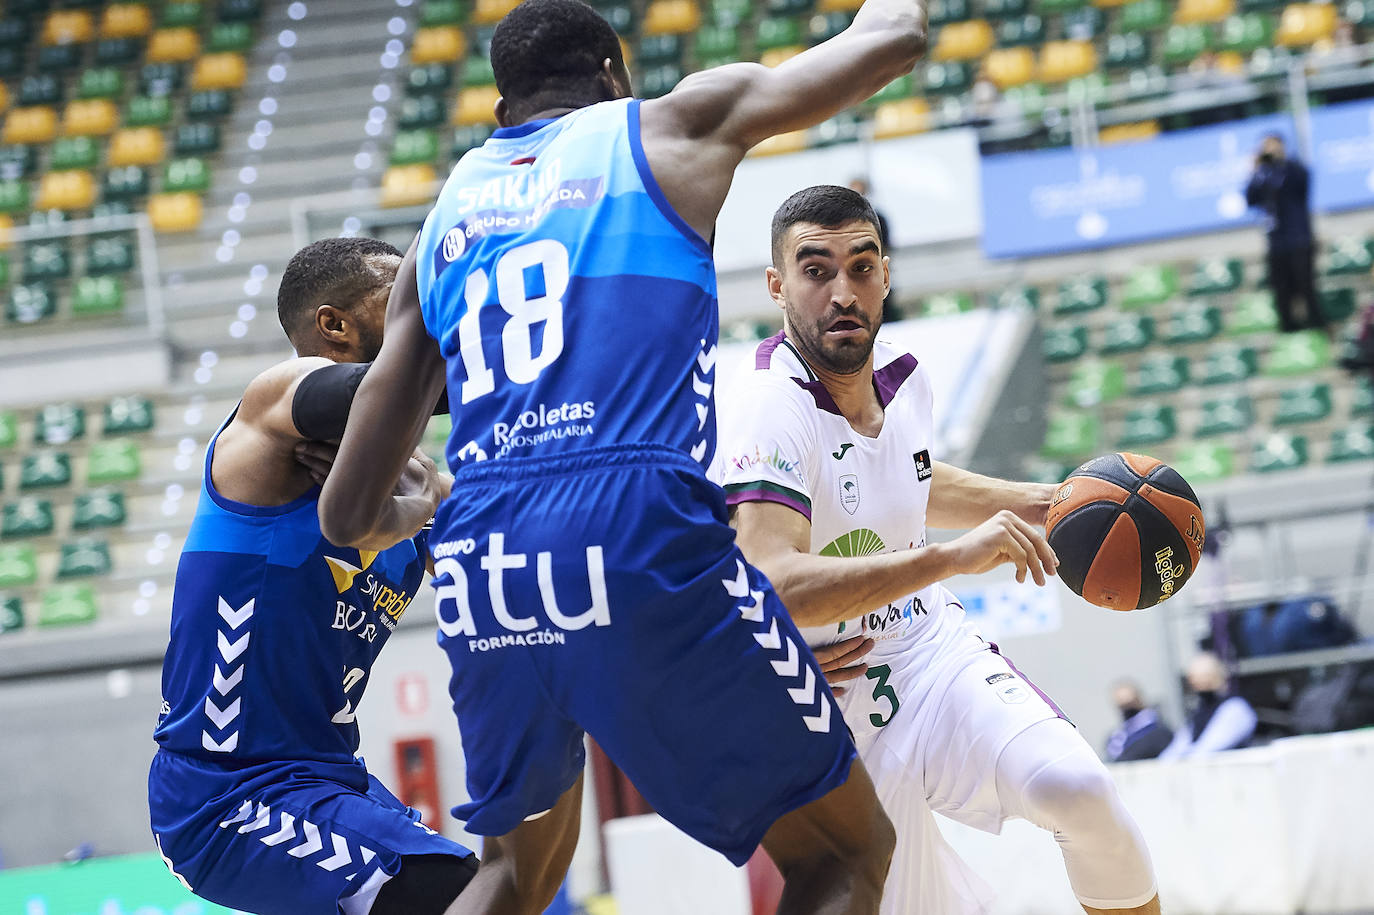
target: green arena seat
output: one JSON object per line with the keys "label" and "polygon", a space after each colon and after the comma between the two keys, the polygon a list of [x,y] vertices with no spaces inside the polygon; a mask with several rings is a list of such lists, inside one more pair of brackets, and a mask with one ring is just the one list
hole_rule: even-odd
{"label": "green arena seat", "polygon": [[713,24],[732,28],[736,27],[749,18],[752,12],[752,0],[710,0],[709,20]]}
{"label": "green arena seat", "polygon": [[104,175],[101,185],[103,199],[109,201],[145,197],[149,193],[150,182],[147,170],[143,166],[130,166],[110,168]]}
{"label": "green arena seat", "polygon": [[698,60],[711,59],[738,59],[739,51],[739,37],[737,29],[731,26],[717,25],[705,25],[696,33],[694,50]]}
{"label": "green arena seat", "polygon": [[1221,23],[1216,40],[1215,50],[1249,54],[1259,49],[1272,46],[1275,28],[1274,17],[1264,13],[1250,12],[1228,17]]}
{"label": "green arena seat", "polygon": [[990,298],[990,305],[994,308],[1000,309],[1007,308],[1022,308],[1034,311],[1038,310],[1040,302],[1040,290],[1033,286],[1012,286],[996,291]]}
{"label": "green arena seat", "polygon": [[1221,314],[1219,309],[1204,302],[1191,302],[1177,309],[1171,314],[1165,326],[1162,338],[1165,343],[1172,345],[1185,345],[1209,341],[1221,332]]}
{"label": "green arena seat", "polygon": [[24,71],[24,55],[19,49],[11,48],[0,48],[0,78],[9,78],[18,76]]}
{"label": "green arena seat", "polygon": [[27,46],[32,36],[32,30],[27,20],[17,16],[0,19],[0,48],[23,48]]}
{"label": "green arena seat", "polygon": [[852,22],[854,14],[850,12],[838,11],[829,13],[813,15],[809,18],[807,26],[807,43],[813,46],[836,36],[845,30]]}
{"label": "green arena seat", "polygon": [[481,146],[491,135],[494,129],[493,125],[465,125],[454,128],[451,155],[454,159],[459,158],[469,150]]}
{"label": "green arena seat", "polygon": [[107,483],[135,479],[141,474],[142,464],[140,452],[134,443],[125,438],[94,443],[89,453],[87,469],[87,482],[91,484]]}
{"label": "green arena seat", "polygon": [[38,445],[62,445],[83,437],[86,429],[85,409],[76,403],[60,403],[43,406],[35,415],[34,426],[34,442]]}
{"label": "green arena seat", "polygon": [[890,101],[895,101],[907,98],[913,95],[915,91],[915,81],[912,75],[906,74],[889,83],[868,101],[873,104],[879,104]]}
{"label": "green arena seat", "polygon": [[1045,439],[1041,451],[1043,455],[1053,458],[1080,459],[1089,456],[1096,451],[1100,430],[1099,420],[1090,413],[1071,411],[1052,411],[1049,417]]}
{"label": "green arena seat", "polygon": [[420,27],[430,27],[448,25],[460,25],[464,23],[466,16],[464,5],[460,0],[428,0],[421,6],[420,15]]}
{"label": "green arena seat", "polygon": [[393,165],[407,165],[432,162],[438,157],[439,146],[437,130],[429,129],[418,129],[407,131],[399,131],[395,136],[389,161]]}
{"label": "green arena seat", "polygon": [[1248,395],[1240,394],[1208,400],[1203,403],[1200,420],[1195,431],[1195,436],[1204,437],[1247,431],[1254,422],[1254,412],[1252,400]]}
{"label": "green arena seat", "polygon": [[1087,0],[1036,0],[1036,9],[1045,14],[1060,14],[1080,9],[1086,5]]}
{"label": "green arena seat", "polygon": [[1124,450],[1149,445],[1155,445],[1172,439],[1177,433],[1177,426],[1174,408],[1168,405],[1150,403],[1137,406],[1128,411],[1124,419],[1122,431],[1117,440],[1117,447]]}
{"label": "green arena seat", "polygon": [[187,99],[186,108],[186,116],[192,120],[210,120],[222,118],[229,114],[232,109],[233,98],[230,92],[220,89],[209,89],[192,93]]}
{"label": "green arena seat", "polygon": [[1272,294],[1266,290],[1262,290],[1239,295],[1227,318],[1227,332],[1234,336],[1274,332],[1278,326],[1277,315],[1273,305]]}
{"label": "green arena seat", "polygon": [[1081,360],[1074,367],[1066,386],[1066,399],[1071,405],[1087,408],[1119,398],[1125,393],[1126,387],[1124,369],[1120,363],[1095,359]]}
{"label": "green arena seat", "polygon": [[1095,310],[1104,306],[1108,298],[1108,289],[1106,277],[1100,276],[1082,276],[1065,281],[1060,285],[1054,309],[1055,314],[1070,314]]}
{"label": "green arena seat", "polygon": [[1164,353],[1155,353],[1143,357],[1139,365],[1131,393],[1138,395],[1153,395],[1169,393],[1180,390],[1189,382],[1189,364],[1186,357]]}
{"label": "green arena seat", "polygon": [[56,487],[68,485],[72,479],[72,467],[71,456],[65,452],[47,451],[40,451],[25,455],[21,460],[19,484],[21,490]]}
{"label": "green arena seat", "polygon": [[170,96],[182,88],[185,76],[184,68],[180,64],[164,62],[146,64],[140,69],[138,78],[139,92],[143,95],[155,97]]}
{"label": "green arena seat", "polygon": [[0,180],[0,213],[22,213],[29,209],[30,202],[29,185],[23,180]]}
{"label": "green arena seat", "polygon": [[219,150],[221,143],[220,131],[217,124],[204,122],[195,122],[176,126],[173,137],[173,149],[178,156],[195,156],[214,153]]}
{"label": "green arena seat", "polygon": [[947,61],[928,64],[922,72],[922,84],[927,92],[934,94],[957,94],[965,92],[971,87],[974,73],[973,64],[961,61]]}
{"label": "green arena seat", "polygon": [[1332,396],[1331,385],[1324,383],[1309,383],[1280,391],[1276,413],[1273,421],[1275,425],[1286,425],[1322,421],[1332,414]]}
{"label": "green arena seat", "polygon": [[185,157],[168,161],[165,166],[162,187],[164,192],[180,192],[203,193],[209,189],[211,173],[209,167],[204,159],[196,157]]}
{"label": "green arena seat", "polygon": [[10,281],[10,262],[7,254],[0,252],[0,286],[7,285]]}
{"label": "green arena seat", "polygon": [[446,118],[445,103],[440,99],[433,96],[406,97],[402,102],[398,118],[398,126],[405,131],[420,128],[432,128],[440,126]]}
{"label": "green arena seat", "polygon": [[802,20],[790,17],[766,16],[757,25],[755,46],[758,52],[803,44]]}
{"label": "green arena seat", "polygon": [[1244,278],[1243,262],[1237,258],[1212,258],[1201,261],[1195,266],[1188,290],[1188,294],[1196,296],[1211,295],[1229,292],[1239,288]]}
{"label": "green arena seat", "polygon": [[1356,312],[1356,289],[1349,287],[1341,288],[1324,288],[1319,291],[1319,306],[1327,321],[1333,323],[1339,323],[1344,321]]}
{"label": "green arena seat", "polygon": [[1105,52],[1103,56],[1103,65],[1109,70],[1125,69],[1142,66],[1151,59],[1151,44],[1148,36],[1139,32],[1128,32],[1108,36]]}
{"label": "green arena seat", "polygon": [[102,39],[96,42],[94,59],[96,64],[102,66],[122,66],[130,64],[137,60],[141,53],[143,45],[139,39],[123,38]]}
{"label": "green arena seat", "polygon": [[[1355,384],[1351,401],[1350,412],[1351,417],[1374,414],[1374,387],[1369,378],[1360,378]],[[3,446],[3,441],[0,441],[0,446]]]}
{"label": "green arena seat", "polygon": [[405,91],[407,95],[426,95],[446,92],[452,88],[452,71],[449,66],[441,63],[432,63],[411,68],[407,75]]}
{"label": "green arena seat", "polygon": [[0,538],[36,537],[49,535],[54,531],[55,519],[52,503],[48,500],[36,498],[30,496],[6,503],[0,516]]}
{"label": "green arena seat", "polygon": [[[610,3],[599,6],[598,10],[604,18],[620,36],[628,36],[633,34],[637,18],[634,7],[629,3]],[[489,51],[489,40],[483,41],[483,30],[478,30],[479,41],[484,51]]]}
{"label": "green arena seat", "polygon": [[88,276],[97,276],[126,273],[132,270],[134,265],[134,251],[132,242],[122,237],[97,237],[92,238],[88,244],[86,256],[86,272]]}
{"label": "green arena seat", "polygon": [[1175,65],[1186,64],[1199,57],[1209,49],[1211,42],[1210,32],[1206,25],[1197,23],[1172,25],[1166,30],[1161,51],[1161,58],[1166,64]]}
{"label": "green arena seat", "polygon": [[24,618],[22,600],[17,596],[0,596],[0,634],[16,631],[23,628]]}
{"label": "green arena seat", "polygon": [[94,621],[98,614],[95,590],[90,585],[60,584],[47,589],[43,595],[37,622],[41,626],[57,626],[87,624]]}
{"label": "green arena seat", "polygon": [[640,41],[636,61],[642,65],[665,63],[680,64],[683,56],[684,42],[682,34],[668,33],[667,34],[645,35]]}
{"label": "green arena seat", "polygon": [[1038,117],[1042,115],[1045,109],[1045,90],[1043,85],[1038,83],[1029,83],[1008,88],[1003,95],[1004,100],[1015,107],[1023,117]]}
{"label": "green arena seat", "polygon": [[1280,377],[1303,374],[1323,368],[1331,363],[1330,342],[1321,331],[1310,330],[1279,335],[1265,360],[1265,375]]}
{"label": "green arena seat", "polygon": [[57,573],[58,579],[65,579],[108,574],[113,567],[108,542],[94,537],[80,537],[61,545],[60,549]]}
{"label": "green arena seat", "polygon": [[1025,45],[1038,45],[1044,42],[1046,29],[1043,18],[1035,14],[1029,14],[1007,19],[999,23],[996,30],[997,44],[1002,47],[1015,47]]}
{"label": "green arena seat", "polygon": [[1096,39],[1103,31],[1105,26],[1105,16],[1102,10],[1093,6],[1083,6],[1077,9],[1067,11],[1062,15],[1060,23],[1066,38],[1087,41]]}
{"label": "green arena seat", "polygon": [[79,316],[104,315],[121,312],[124,305],[124,287],[121,278],[111,275],[82,277],[76,282],[73,292],[72,306],[74,315]]}
{"label": "green arena seat", "polygon": [[162,126],[170,123],[172,114],[170,98],[164,95],[160,96],[138,95],[130,99],[125,109],[124,124],[129,127]]}
{"label": "green arena seat", "polygon": [[69,244],[64,240],[29,243],[24,250],[24,273],[27,281],[64,279],[70,276],[72,267]]}
{"label": "green arena seat", "polygon": [[108,66],[88,69],[82,72],[77,85],[76,94],[79,98],[88,99],[107,98],[112,99],[121,97],[124,89],[123,73],[117,67]]}
{"label": "green arena seat", "polygon": [[60,137],[54,143],[49,163],[50,170],[57,171],[79,169],[92,169],[99,163],[100,149],[95,139],[89,136],[75,136],[73,137]]}
{"label": "green arena seat", "polygon": [[1099,352],[1106,355],[1139,351],[1148,346],[1154,340],[1154,321],[1149,315],[1128,315],[1114,320],[1105,327]]}
{"label": "green arena seat", "polygon": [[810,130],[807,135],[809,145],[818,148],[837,144],[854,142],[860,139],[864,130],[864,121],[856,111],[847,110],[838,113]]}
{"label": "green arena seat", "polygon": [[54,105],[58,104],[63,100],[62,82],[53,74],[38,74],[24,77],[16,94],[18,106]]}
{"label": "green arena seat", "polygon": [[682,67],[676,64],[661,64],[640,70],[638,84],[642,98],[657,98],[668,93],[685,75]]}
{"label": "green arena seat", "polygon": [[1122,292],[1121,308],[1133,308],[1157,304],[1167,301],[1178,292],[1178,277],[1176,268],[1168,265],[1149,265],[1136,268],[1127,276]]}
{"label": "green arena seat", "polygon": [[1087,328],[1081,325],[1053,326],[1044,329],[1042,347],[1044,358],[1051,363],[1069,361],[1080,357],[1087,351]]}
{"label": "green arena seat", "polygon": [[771,15],[798,15],[812,12],[815,4],[814,0],[765,0],[766,11]]}
{"label": "green arena seat", "polygon": [[[8,144],[0,147],[0,179],[7,181],[27,177],[33,174],[36,162],[36,154],[33,146],[24,144]],[[28,206],[26,197],[24,206]]]}
{"label": "green arena seat", "polygon": [[8,449],[14,447],[18,440],[18,418],[12,411],[0,410],[0,448]]}
{"label": "green arena seat", "polygon": [[927,297],[923,304],[922,313],[927,316],[946,316],[968,312],[974,310],[974,300],[972,294],[965,292],[946,292]]}
{"label": "green arena seat", "polygon": [[1180,475],[1193,484],[1223,479],[1234,473],[1235,463],[1234,449],[1226,445],[1215,443],[1195,442],[1178,449],[1169,463]]}
{"label": "green arena seat", "polygon": [[14,323],[24,324],[35,323],[50,318],[56,314],[56,298],[51,286],[43,282],[15,284],[11,289],[6,309],[7,319]]}
{"label": "green arena seat", "polygon": [[1360,460],[1374,459],[1374,426],[1367,422],[1350,424],[1332,431],[1327,461],[1331,463],[1337,463]]}
{"label": "green arena seat", "polygon": [[170,2],[163,7],[162,15],[160,21],[161,26],[168,28],[185,27],[197,28],[201,23],[202,15],[201,3],[197,2]]}
{"label": "green arena seat", "polygon": [[1368,274],[1374,267],[1374,241],[1356,237],[1346,237],[1333,241],[1327,251],[1324,272],[1328,276]]}
{"label": "green arena seat", "polygon": [[38,567],[36,554],[32,546],[25,544],[0,545],[0,588],[13,588],[34,585],[38,577]]}
{"label": "green arena seat", "polygon": [[927,11],[928,23],[932,26],[938,26],[971,18],[971,12],[969,0],[930,0]]}
{"label": "green arena seat", "polygon": [[1261,473],[1295,469],[1304,466],[1308,459],[1307,440],[1305,436],[1279,432],[1274,432],[1256,442],[1251,450],[1250,470]]}
{"label": "green arena seat", "polygon": [[480,55],[470,57],[463,63],[461,84],[466,87],[477,86],[489,86],[495,84],[495,77],[489,59]]}
{"label": "green arena seat", "polygon": [[124,523],[127,517],[123,494],[117,490],[109,489],[97,489],[80,494],[75,498],[72,525],[74,530],[84,530],[96,528],[118,526]]}
{"label": "green arena seat", "polygon": [[1170,4],[1163,0],[1133,0],[1121,6],[1118,21],[1119,33],[1142,33],[1163,31],[1170,23],[1173,11]]}
{"label": "green arena seat", "polygon": [[153,430],[155,416],[154,407],[150,400],[140,395],[114,397],[104,406],[103,415],[102,434],[106,436],[139,434]]}
{"label": "green arena seat", "polygon": [[218,7],[218,16],[221,21],[255,21],[260,18],[262,11],[262,0],[220,0]]}
{"label": "green arena seat", "polygon": [[212,53],[234,52],[243,53],[251,50],[253,43],[252,27],[246,22],[219,22],[212,27],[206,41],[206,51]]}
{"label": "green arena seat", "polygon": [[1256,375],[1258,368],[1258,357],[1255,348],[1233,345],[1222,345],[1211,348],[1203,359],[1197,377],[1197,383],[1204,385],[1212,385],[1240,383]]}
{"label": "green arena seat", "polygon": [[982,8],[983,16],[988,19],[1006,19],[1023,16],[1029,12],[1030,7],[1029,0],[984,0]]}
{"label": "green arena seat", "polygon": [[1064,481],[1073,471],[1077,465],[1039,459],[1034,459],[1027,463],[1027,468],[1024,472],[1024,479],[1029,482],[1056,485]]}
{"label": "green arena seat", "polygon": [[1369,0],[1349,0],[1344,6],[1341,12],[1341,18],[1357,27],[1366,27],[1374,25],[1374,3]]}

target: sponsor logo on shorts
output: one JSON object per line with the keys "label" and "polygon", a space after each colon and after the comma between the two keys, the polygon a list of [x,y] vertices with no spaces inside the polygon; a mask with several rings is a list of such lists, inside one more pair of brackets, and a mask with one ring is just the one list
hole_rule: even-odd
{"label": "sponsor logo on shorts", "polygon": [[858,479],[855,474],[845,474],[840,477],[838,482],[839,490],[839,498],[841,506],[846,512],[852,515],[857,511],[860,503],[860,495]]}
{"label": "sponsor logo on shorts", "polygon": [[918,481],[925,481],[929,479],[933,476],[933,467],[930,455],[929,450],[922,450],[913,454],[913,460],[916,468]]}
{"label": "sponsor logo on shorts", "polygon": [[[560,405],[551,406],[541,403],[523,412],[512,422],[500,422],[493,425],[492,434],[497,457],[503,457],[518,449],[533,447],[562,439],[590,435],[595,431],[591,421],[596,416],[596,403],[590,400],[577,403],[564,402]],[[485,459],[485,453],[473,443],[469,444],[476,449],[472,456],[478,460]]]}
{"label": "sponsor logo on shorts", "polygon": [[1155,568],[1160,580],[1160,601],[1169,597],[1182,582],[1185,570],[1181,564],[1175,564],[1172,559],[1173,551],[1171,547],[1165,547],[1155,553]]}

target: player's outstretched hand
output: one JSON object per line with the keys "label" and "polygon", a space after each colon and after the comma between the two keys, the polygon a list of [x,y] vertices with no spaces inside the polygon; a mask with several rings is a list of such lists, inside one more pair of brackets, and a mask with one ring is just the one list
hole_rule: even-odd
{"label": "player's outstretched hand", "polygon": [[316,485],[323,485],[338,453],[338,443],[311,441],[304,441],[297,444],[295,450],[297,462],[303,465],[310,473]]}
{"label": "player's outstretched hand", "polygon": [[976,574],[988,571],[1004,563],[1012,563],[1016,568],[1016,580],[1023,583],[1029,575],[1037,585],[1045,585],[1047,576],[1055,574],[1058,563],[1057,557],[1040,531],[1010,511],[1002,510],[982,524],[951,542],[947,545],[952,554],[955,573]]}
{"label": "player's outstretched hand", "polygon": [[844,683],[864,675],[869,666],[861,660],[874,648],[875,642],[870,638],[860,635],[829,645],[815,649],[814,653],[827,682],[836,696],[843,695],[846,690]]}

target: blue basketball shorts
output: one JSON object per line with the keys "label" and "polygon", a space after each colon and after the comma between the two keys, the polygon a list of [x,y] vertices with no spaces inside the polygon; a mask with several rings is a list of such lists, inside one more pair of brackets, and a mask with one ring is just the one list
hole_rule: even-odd
{"label": "blue basketball shorts", "polygon": [[351,915],[367,911],[385,881],[399,872],[403,856],[445,854],[464,858],[472,853],[421,824],[417,813],[399,801],[359,764],[333,764],[305,761],[260,764],[234,769],[160,749],[152,763],[149,776],[149,801],[152,830],[161,855],[172,873],[198,896],[227,907],[267,915]]}
{"label": "blue basketball shorts", "polygon": [[723,494],[684,453],[658,446],[619,446],[561,456],[484,462],[460,468],[451,497],[439,509],[433,535],[440,644],[452,662],[450,690],[464,748],[471,802],[452,809],[472,833],[499,836],[552,807],[583,771],[583,732],[590,734],[662,816],[741,866],[776,819],[844,784],[856,750],[820,669],[765,577],[745,563],[729,528]]}

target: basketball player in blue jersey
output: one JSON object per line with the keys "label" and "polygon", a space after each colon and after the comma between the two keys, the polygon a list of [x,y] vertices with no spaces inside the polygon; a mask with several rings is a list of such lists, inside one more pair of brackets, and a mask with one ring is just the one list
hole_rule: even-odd
{"label": "basketball player in blue jersey", "polygon": [[388,307],[386,344],[361,389],[320,505],[323,530],[336,543],[363,538],[425,425],[420,404],[447,388],[455,420],[447,454],[457,478],[433,529],[440,642],[452,660],[451,694],[465,748],[470,802],[454,809],[470,831],[488,837],[479,874],[452,911],[538,912],[559,885],[577,837],[585,731],[592,735],[662,816],[739,865],[762,843],[786,879],[780,912],[872,913],[878,906],[893,834],[816,663],[765,579],[747,565],[734,545],[721,492],[703,475],[716,443],[712,398],[719,308],[709,239],[735,170],[749,148],[770,136],[819,123],[910,71],[925,46],[922,0],[868,0],[844,33],[772,69],[743,63],[694,74],[661,99],[634,100],[616,31],[579,0],[526,0],[498,24],[491,47],[500,130],[457,164],[402,266]]}
{"label": "basketball player in blue jersey", "polygon": [[385,306],[401,253],[381,241],[339,238],[314,243],[298,252],[283,274],[278,315],[299,357],[271,367],[251,382],[234,412],[209,444],[199,505],[178,565],[163,682],[163,705],[154,737],[159,745],[149,776],[149,802],[154,838],[168,868],[194,893],[219,904],[254,913],[411,915],[443,912],[477,870],[470,852],[427,828],[355,759],[360,737],[354,717],[375,659],[421,584],[429,553],[423,529],[448,485],[417,451],[357,547],[335,547],[319,531],[315,461],[297,459],[302,442],[338,440],[359,380],[381,345]]}

